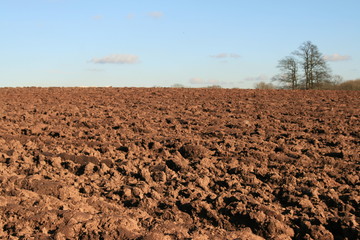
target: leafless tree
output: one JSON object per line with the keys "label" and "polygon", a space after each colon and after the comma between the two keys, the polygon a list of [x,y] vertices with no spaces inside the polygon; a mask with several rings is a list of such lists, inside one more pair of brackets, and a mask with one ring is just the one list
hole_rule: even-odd
{"label": "leafless tree", "polygon": [[285,83],[287,88],[296,89],[298,88],[298,81],[299,77],[298,70],[298,63],[294,56],[289,56],[279,60],[278,68],[281,70],[282,73],[275,76],[272,80],[274,81],[278,81],[284,83]]}
{"label": "leafless tree", "polygon": [[303,78],[305,89],[309,89],[320,88],[321,84],[327,81],[331,78],[330,69],[329,69],[325,60],[323,56],[318,49],[318,47],[309,41],[302,44],[293,54],[300,58],[299,62],[304,72],[304,80]]}
{"label": "leafless tree", "polygon": [[263,82],[259,82],[255,84],[255,89],[276,89],[276,88],[272,83],[268,83],[261,81]]}
{"label": "leafless tree", "polygon": [[344,83],[344,78],[342,76],[338,75],[333,75],[332,78],[332,82],[334,85],[338,85],[342,83],[343,81]]}
{"label": "leafless tree", "polygon": [[291,56],[286,57],[280,60],[277,67],[281,70],[281,73],[277,75],[272,78],[273,81],[277,81],[285,84],[285,88],[298,89],[298,88],[307,89],[317,89],[324,88],[324,86],[329,86],[332,82],[333,78],[331,74],[331,71],[327,65],[327,63],[323,56],[320,52],[317,46],[309,41],[302,43],[297,50],[293,52]]}
{"label": "leafless tree", "polygon": [[174,84],[170,87],[175,88],[185,88],[185,86],[181,84],[175,83],[177,84]]}

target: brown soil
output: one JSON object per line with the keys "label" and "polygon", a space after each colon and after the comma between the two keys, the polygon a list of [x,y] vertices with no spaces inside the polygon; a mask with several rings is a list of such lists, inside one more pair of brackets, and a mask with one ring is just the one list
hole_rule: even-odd
{"label": "brown soil", "polygon": [[360,239],[360,186],[359,182],[360,110],[360,91],[296,91],[216,89],[68,88],[2,88],[0,92],[0,239],[136,239],[140,240],[189,239]]}

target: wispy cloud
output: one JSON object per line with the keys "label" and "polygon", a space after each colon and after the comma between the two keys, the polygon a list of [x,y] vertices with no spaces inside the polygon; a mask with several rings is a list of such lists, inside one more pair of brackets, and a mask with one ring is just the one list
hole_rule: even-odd
{"label": "wispy cloud", "polygon": [[200,78],[192,78],[188,81],[192,84],[204,84],[205,82],[206,81]]}
{"label": "wispy cloud", "polygon": [[243,80],[246,81],[265,81],[269,79],[269,77],[263,74],[261,74],[261,75],[253,77],[247,77]]}
{"label": "wispy cloud", "polygon": [[86,69],[86,71],[95,72],[103,72],[104,70],[103,69],[95,68],[90,68]]}
{"label": "wispy cloud", "polygon": [[92,19],[97,21],[103,19],[103,16],[99,15],[95,15],[97,16],[92,16]]}
{"label": "wispy cloud", "polygon": [[128,19],[134,19],[135,18],[135,14],[131,13],[130,13],[125,17]]}
{"label": "wispy cloud", "polygon": [[46,2],[54,3],[53,2],[55,3],[58,2],[63,2],[66,0],[47,0]]}
{"label": "wispy cloud", "polygon": [[149,16],[155,19],[159,19],[159,18],[163,17],[164,14],[162,12],[158,11],[152,11],[154,12],[149,12],[148,15]]}
{"label": "wispy cloud", "polygon": [[52,69],[48,71],[49,73],[59,75],[65,74],[69,74],[69,72],[59,69]]}
{"label": "wispy cloud", "polygon": [[211,79],[208,80],[200,78],[192,78],[189,80],[190,84],[199,85],[218,85],[231,84],[231,83],[223,81],[222,81]]}
{"label": "wispy cloud", "polygon": [[112,55],[107,56],[100,58],[94,58],[90,60],[90,62],[98,64],[133,64],[138,62],[139,61],[139,57],[135,55],[127,54],[114,54]]}
{"label": "wispy cloud", "polygon": [[235,53],[218,53],[220,54],[212,55],[209,57],[220,59],[238,58],[240,58],[240,55]]}
{"label": "wispy cloud", "polygon": [[341,55],[336,53],[331,55],[325,55],[324,58],[326,61],[344,61],[349,60],[352,58],[348,55]]}

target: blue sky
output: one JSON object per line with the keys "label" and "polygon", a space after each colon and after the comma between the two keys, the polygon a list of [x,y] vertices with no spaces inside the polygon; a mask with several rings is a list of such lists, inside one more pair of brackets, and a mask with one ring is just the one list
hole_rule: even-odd
{"label": "blue sky", "polygon": [[246,1],[240,0],[175,1],[139,0],[135,1],[107,0],[100,1],[88,0],[0,0],[0,87],[11,86],[112,86],[116,87],[133,86],[139,87],[166,86],[181,84],[191,87],[201,87],[215,84],[227,87],[252,88],[257,81],[270,82],[272,76],[278,73],[277,65],[278,60],[288,55],[299,47],[305,41],[311,40],[327,58],[333,73],[340,75],[346,80],[360,78],[360,0],[331,1],[315,0],[292,1],[278,0],[269,1],[261,0]]}

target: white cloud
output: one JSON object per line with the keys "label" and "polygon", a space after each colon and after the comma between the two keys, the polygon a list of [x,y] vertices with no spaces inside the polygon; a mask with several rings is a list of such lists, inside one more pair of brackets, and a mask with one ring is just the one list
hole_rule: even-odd
{"label": "white cloud", "polygon": [[125,17],[128,19],[134,19],[135,18],[135,14],[131,13],[130,13]]}
{"label": "white cloud", "polygon": [[352,58],[348,55],[341,55],[336,53],[331,55],[325,55],[324,58],[326,61],[342,61],[349,60]]}
{"label": "white cloud", "polygon": [[103,72],[104,70],[103,69],[95,68],[90,68],[86,69],[87,71],[96,72]]}
{"label": "white cloud", "polygon": [[226,53],[218,53],[220,54],[212,55],[211,56],[211,57],[216,58],[227,58],[228,56],[228,54]]}
{"label": "white cloud", "polygon": [[241,56],[235,53],[231,54],[229,54],[229,57],[234,58],[240,58]]}
{"label": "white cloud", "polygon": [[207,80],[200,78],[192,78],[188,81],[192,84],[199,85],[218,85],[231,84],[231,83],[223,81],[216,80],[212,79]]}
{"label": "white cloud", "polygon": [[149,16],[155,19],[157,19],[163,17],[164,14],[162,12],[158,11],[152,11],[154,12],[149,12],[148,15]]}
{"label": "white cloud", "polygon": [[94,21],[95,20],[100,20],[104,17],[100,15],[97,15],[92,17]]}
{"label": "white cloud", "polygon": [[221,59],[228,58],[240,58],[240,55],[235,53],[218,53],[220,54],[212,55],[209,57]]}
{"label": "white cloud", "polygon": [[192,84],[203,84],[206,82],[202,79],[198,78],[192,78],[188,81]]}
{"label": "white cloud", "polygon": [[48,71],[50,72],[48,73],[55,74],[68,74],[70,73],[60,69],[52,69]]}
{"label": "white cloud", "polygon": [[54,3],[59,2],[65,2],[65,0],[48,0],[46,1],[51,3],[54,2]]}
{"label": "white cloud", "polygon": [[261,74],[261,75],[253,77],[248,77],[243,80],[247,81],[265,81],[269,79],[268,76],[267,76],[263,74]]}
{"label": "white cloud", "polygon": [[114,64],[133,64],[138,62],[139,61],[139,57],[135,55],[125,54],[115,54],[107,56],[100,58],[94,58],[90,60],[90,62],[100,64],[109,64],[107,63]]}

